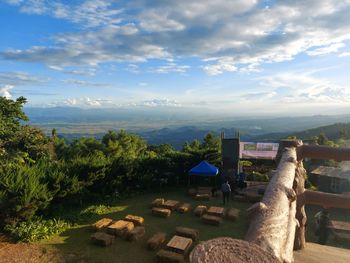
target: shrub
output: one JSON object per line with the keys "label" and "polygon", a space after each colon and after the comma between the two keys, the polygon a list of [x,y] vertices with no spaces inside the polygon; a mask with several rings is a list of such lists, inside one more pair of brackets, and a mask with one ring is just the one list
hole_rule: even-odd
{"label": "shrub", "polygon": [[46,220],[39,218],[33,218],[33,220],[26,222],[21,222],[14,224],[10,224],[5,226],[4,230],[17,240],[25,242],[31,242],[36,241],[47,238],[53,235],[58,234],[66,230],[70,225],[66,222],[60,219],[54,219]]}
{"label": "shrub", "polygon": [[100,215],[105,214],[110,212],[110,208],[109,206],[101,205],[93,205],[88,207],[82,211],[81,212],[82,215],[91,215],[95,214]]}

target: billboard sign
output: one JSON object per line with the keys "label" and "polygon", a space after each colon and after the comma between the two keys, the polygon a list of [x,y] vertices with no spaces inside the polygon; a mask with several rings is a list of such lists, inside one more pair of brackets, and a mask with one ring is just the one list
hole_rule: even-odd
{"label": "billboard sign", "polygon": [[275,159],[276,157],[279,145],[278,143],[266,143],[246,142],[240,142],[240,158],[243,159]]}

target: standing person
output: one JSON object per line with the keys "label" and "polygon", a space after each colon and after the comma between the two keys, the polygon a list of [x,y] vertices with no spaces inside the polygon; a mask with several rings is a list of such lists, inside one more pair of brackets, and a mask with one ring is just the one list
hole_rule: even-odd
{"label": "standing person", "polygon": [[231,188],[228,182],[228,180],[227,180],[222,184],[221,188],[223,196],[223,202],[224,206],[227,200],[227,202],[229,201],[230,191],[231,193]]}
{"label": "standing person", "polygon": [[246,187],[246,182],[245,184],[246,176],[246,175],[244,171],[242,169],[242,171],[239,175],[239,180],[238,184],[240,189],[241,190]]}
{"label": "standing person", "polygon": [[322,245],[325,245],[328,239],[330,230],[329,227],[330,223],[329,212],[327,209],[328,208],[323,208],[322,211],[318,212],[315,216],[316,222],[316,232],[315,234],[319,237],[318,239],[318,243]]}

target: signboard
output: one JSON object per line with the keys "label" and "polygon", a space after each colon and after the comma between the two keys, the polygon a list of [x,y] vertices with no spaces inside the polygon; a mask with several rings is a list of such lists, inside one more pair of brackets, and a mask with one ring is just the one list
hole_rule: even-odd
{"label": "signboard", "polygon": [[243,159],[275,159],[276,157],[279,145],[278,143],[265,143],[245,142],[240,142],[240,158]]}

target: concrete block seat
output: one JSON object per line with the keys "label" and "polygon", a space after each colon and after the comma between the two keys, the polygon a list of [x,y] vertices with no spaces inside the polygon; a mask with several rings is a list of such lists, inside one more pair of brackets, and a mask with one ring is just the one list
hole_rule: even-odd
{"label": "concrete block seat", "polygon": [[200,217],[205,213],[207,212],[207,207],[203,205],[201,205],[197,206],[194,210],[194,215]]}
{"label": "concrete block seat", "polygon": [[126,234],[126,239],[129,241],[135,241],[140,239],[144,236],[145,232],[145,227],[141,226],[136,226],[135,228]]}
{"label": "concrete block seat", "polygon": [[93,224],[92,223],[92,228],[96,231],[102,231],[106,230],[109,225],[113,222],[113,220],[109,218],[103,218],[99,220]]}
{"label": "concrete block seat", "polygon": [[195,200],[204,201],[209,201],[211,196],[211,194],[196,194],[194,197]]}
{"label": "concrete block seat", "polygon": [[91,237],[92,242],[97,245],[104,246],[108,246],[112,245],[115,239],[115,237],[116,236],[112,235],[102,232],[95,232]]}
{"label": "concrete block seat", "polygon": [[222,223],[222,219],[221,217],[213,216],[208,214],[204,214],[202,217],[202,221],[205,223],[212,225],[220,225]]}
{"label": "concrete block seat", "polygon": [[161,250],[157,253],[156,258],[157,256],[157,262],[160,263],[180,263],[184,262],[184,255],[180,254],[170,251],[165,250]]}
{"label": "concrete block seat", "polygon": [[153,208],[152,209],[152,214],[156,216],[163,217],[165,218],[170,216],[171,215],[171,211],[172,210],[163,208],[155,207]]}
{"label": "concrete block seat", "polygon": [[139,226],[143,225],[144,221],[144,218],[139,216],[132,215],[128,215],[123,219],[126,221],[132,222],[135,226]]}
{"label": "concrete block seat", "polygon": [[191,204],[187,203],[183,203],[185,204],[180,205],[177,210],[179,210],[177,211],[181,213],[185,213],[189,211],[190,211],[191,207]]}
{"label": "concrete block seat", "polygon": [[226,218],[232,221],[236,221],[239,218],[240,210],[235,208],[229,208],[226,212]]}
{"label": "concrete block seat", "polygon": [[166,233],[162,232],[159,232],[155,234],[149,239],[148,238],[147,245],[148,249],[152,250],[156,250],[157,249],[165,242],[166,238]]}
{"label": "concrete block seat", "polygon": [[184,237],[191,238],[193,242],[194,241],[198,240],[199,235],[199,231],[195,229],[184,227],[176,227],[176,235]]}
{"label": "concrete block seat", "polygon": [[119,220],[109,226],[108,225],[107,232],[109,233],[120,237],[124,237],[127,233],[134,229],[134,224],[131,222],[123,220]]}

